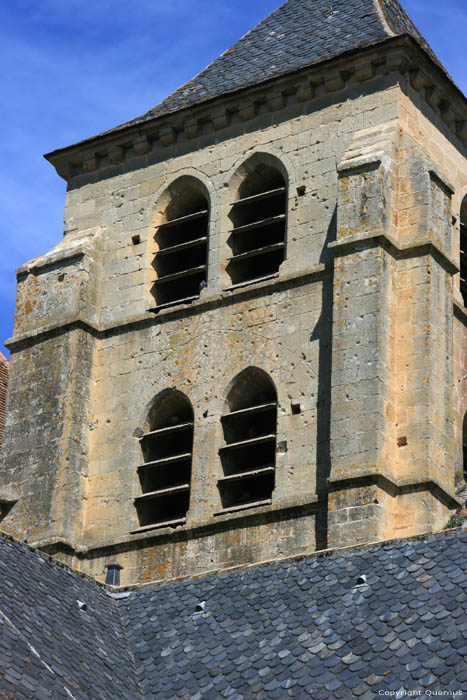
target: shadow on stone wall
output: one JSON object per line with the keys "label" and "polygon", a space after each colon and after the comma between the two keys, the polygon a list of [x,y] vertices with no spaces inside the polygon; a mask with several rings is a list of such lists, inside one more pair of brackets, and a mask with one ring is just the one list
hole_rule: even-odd
{"label": "shadow on stone wall", "polygon": [[330,221],[320,260],[325,265],[326,273],[322,282],[322,308],[320,317],[310,337],[310,341],[318,340],[319,344],[319,363],[317,409],[316,476],[316,491],[318,495],[318,509],[316,514],[315,527],[316,550],[327,549],[328,531],[328,480],[331,469],[330,436],[331,412],[332,335],[333,322],[334,255],[328,247],[331,242],[336,240],[337,230],[337,206]]}

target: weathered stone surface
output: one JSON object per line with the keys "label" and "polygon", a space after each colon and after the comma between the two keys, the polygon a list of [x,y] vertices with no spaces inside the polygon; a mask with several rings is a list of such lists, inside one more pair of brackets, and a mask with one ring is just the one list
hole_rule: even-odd
{"label": "weathered stone surface", "polygon": [[[158,141],[130,140],[126,161],[102,177],[91,168],[69,179],[63,243],[19,270],[15,336],[11,342],[11,386],[0,484],[19,489],[18,501],[1,523],[7,531],[37,544],[94,576],[103,577],[104,564],[117,556],[124,566],[123,583],[146,581],[441,528],[456,505],[453,486],[460,481],[462,415],[467,406],[464,378],[465,311],[460,310],[453,326],[453,299],[460,304],[455,265],[459,257],[458,232],[453,236],[452,220],[467,189],[465,159],[447,135],[447,127],[399,72],[379,76],[372,61],[361,64],[356,84],[339,68],[322,83],[302,85],[296,99],[273,87],[264,102],[246,93],[239,114],[219,111],[206,123],[190,117],[160,131]],[[223,475],[219,452],[224,443],[221,421],[233,380],[248,367],[260,368],[272,379],[278,397],[275,486],[269,503],[232,513],[224,513],[218,482]],[[137,469],[143,460],[139,437],[148,430],[148,417],[156,397],[169,388],[184,393],[194,408],[194,435],[189,509],[184,524],[141,532],[134,500],[143,493]],[[235,289],[229,270],[234,202],[241,200],[245,177],[274,167],[286,184],[286,253],[276,275]],[[192,302],[154,310],[155,256],[159,248],[159,226],[169,220],[177,202],[194,196],[201,191],[208,210],[207,283]]]}

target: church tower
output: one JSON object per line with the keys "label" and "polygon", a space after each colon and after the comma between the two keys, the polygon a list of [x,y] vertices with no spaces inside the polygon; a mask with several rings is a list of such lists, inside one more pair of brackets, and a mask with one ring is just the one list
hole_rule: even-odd
{"label": "church tower", "polygon": [[467,219],[467,102],[396,0],[288,0],[199,74],[146,114],[109,131],[45,156],[67,182],[64,238],[51,251],[19,268],[14,336],[7,343],[11,353],[9,395],[0,480],[3,530],[102,580],[109,562],[122,565],[121,584],[144,582],[442,529],[459,504],[456,493],[463,484],[463,417],[467,408],[465,377],[467,279],[463,255]]}

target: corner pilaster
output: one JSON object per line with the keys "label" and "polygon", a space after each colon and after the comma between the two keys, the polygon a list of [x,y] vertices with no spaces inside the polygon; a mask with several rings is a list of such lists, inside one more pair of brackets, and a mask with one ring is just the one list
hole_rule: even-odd
{"label": "corner pilaster", "polygon": [[89,426],[84,417],[89,413],[92,363],[95,339],[92,326],[97,322],[98,253],[92,232],[83,237],[70,236],[46,255],[31,261],[18,270],[18,287],[14,337],[8,341],[12,369],[7,418],[2,449],[2,469],[0,473],[0,493],[8,493],[15,502],[2,520],[1,526],[4,531],[37,546],[60,539],[72,543],[81,535],[83,506],[85,502],[89,455]]}
{"label": "corner pilaster", "polygon": [[333,364],[331,388],[331,461],[328,547],[428,532],[443,526],[456,502],[454,496],[454,458],[451,401],[449,395],[452,383],[452,275],[457,269],[450,259],[450,188],[435,171],[419,147],[395,123],[359,132],[339,164],[337,239],[332,245],[335,253],[333,347]]}

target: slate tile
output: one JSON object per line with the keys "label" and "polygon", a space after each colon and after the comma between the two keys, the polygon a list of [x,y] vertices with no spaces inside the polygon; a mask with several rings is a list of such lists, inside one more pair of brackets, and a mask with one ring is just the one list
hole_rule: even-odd
{"label": "slate tile", "polygon": [[[132,600],[117,603],[109,599],[112,609],[119,610],[123,618],[113,619],[109,608],[104,608],[100,627],[101,641],[111,637],[116,624],[124,626],[137,656],[140,652],[140,664],[136,658],[138,672],[154,679],[160,674],[170,674],[165,684],[141,683],[148,700],[154,700],[160,697],[174,697],[174,688],[177,683],[177,693],[181,693],[193,687],[192,696],[202,688],[205,693],[217,692],[218,697],[227,697],[228,679],[231,678],[230,694],[251,695],[255,677],[259,678],[258,671],[255,667],[256,659],[252,650],[263,649],[267,671],[264,683],[276,682],[280,686],[270,693],[283,692],[288,696],[295,686],[284,688],[279,684],[285,681],[288,673],[291,681],[297,682],[290,674],[293,667],[303,693],[307,693],[311,681],[316,680],[329,699],[334,691],[336,697],[347,697],[338,690],[331,691],[322,684],[340,682],[347,692],[354,687],[360,688],[354,697],[361,696],[370,691],[367,685],[359,680],[359,675],[369,678],[368,671],[373,674],[375,682],[372,689],[379,688],[377,678],[386,666],[395,670],[384,678],[385,688],[391,685],[393,676],[397,676],[407,684],[410,679],[418,685],[421,678],[429,685],[430,676],[436,677],[442,674],[444,683],[454,682],[454,670],[459,683],[465,675],[465,660],[463,656],[467,635],[464,616],[451,614],[460,609],[457,589],[447,596],[438,599],[432,609],[439,611],[440,607],[449,613],[443,621],[433,614],[436,625],[430,627],[420,621],[420,614],[415,610],[394,628],[377,619],[387,612],[387,597],[379,596],[374,607],[376,624],[373,630],[370,625],[365,628],[362,616],[358,617],[360,630],[355,629],[355,612],[350,605],[333,608],[335,601],[326,602],[318,597],[314,616],[310,616],[309,629],[305,631],[301,629],[295,637],[305,635],[301,642],[307,641],[308,652],[297,646],[298,658],[303,657],[304,664],[293,661],[287,668],[277,654],[289,650],[289,644],[284,645],[283,637],[272,630],[259,639],[260,630],[269,625],[268,618],[269,603],[267,595],[262,597],[260,606],[248,624],[225,618],[227,624],[217,616],[199,626],[193,626],[193,620],[183,615],[175,626],[174,619],[178,621],[179,611],[190,607],[184,598],[187,587],[183,585],[158,586],[148,597],[147,591],[136,591],[132,596]],[[128,690],[120,691],[119,700],[136,700],[135,681],[127,679],[130,674],[122,672],[121,656],[127,654],[128,668],[132,667],[129,652],[122,648],[116,654],[109,646],[107,657],[92,654],[92,644],[89,648],[89,656],[81,648],[74,658],[82,660],[80,664],[72,664],[73,673],[79,673],[80,666],[86,669],[86,678],[81,680],[83,689],[91,687],[88,681],[89,673],[97,673],[102,664],[105,669],[105,682],[118,678],[128,682]],[[289,618],[289,610],[285,609],[284,581],[279,580],[276,587],[284,598],[278,607],[274,600],[275,610],[281,610],[280,616],[276,618],[287,635],[288,619],[303,622],[300,615],[296,618]],[[168,644],[162,644],[153,656],[147,651],[158,646],[157,637],[163,628],[170,633],[167,637],[174,652],[164,658],[159,655]],[[365,651],[363,659],[364,668],[352,669],[352,665],[359,661],[359,655],[348,664],[342,660],[353,652],[346,645],[346,639],[350,639],[353,650]],[[50,644],[49,658],[62,669],[68,671],[61,663],[60,652],[54,644],[52,636],[41,636]],[[452,548],[447,537],[443,542],[443,558],[437,565],[436,575],[442,580],[443,561],[448,562]],[[236,579],[234,572],[223,579],[230,599],[240,594],[237,587],[232,585]],[[314,639],[323,645],[318,653],[311,656],[310,662],[305,661],[312,648],[308,643]],[[427,662],[433,666],[433,656],[439,657],[439,664],[432,669],[415,667],[411,672],[412,664]],[[220,602],[226,594],[218,584],[212,587],[213,605],[215,596]],[[226,685],[219,685],[218,678],[209,674],[209,670],[214,671],[213,658]],[[324,617],[329,624],[323,626],[321,638],[316,628],[316,620]],[[75,643],[74,634],[66,634],[66,647],[72,649]],[[201,682],[195,678],[201,660],[207,667],[201,673]],[[164,600],[175,599],[171,593],[173,589],[177,589],[176,604],[164,605]],[[378,640],[383,640],[382,652],[376,652],[373,646]],[[79,621],[80,617],[76,616],[70,599],[70,618]],[[287,584],[292,589],[300,578],[289,578]],[[148,632],[146,620],[152,617],[156,622]],[[272,567],[271,576],[279,576],[282,568]],[[415,629],[424,631],[419,640],[409,635],[415,634]],[[462,639],[457,650],[450,645],[452,640]],[[139,624],[126,625],[128,616],[134,621],[136,614]],[[335,556],[339,574],[343,569],[338,563],[346,558]],[[27,629],[34,634],[34,624],[27,620]],[[249,572],[250,582],[257,575],[253,567]],[[397,638],[400,643],[394,650],[389,647]],[[412,548],[414,553],[423,541],[416,541]],[[450,657],[442,653],[448,647],[453,653]],[[142,645],[138,636],[144,633],[146,642]],[[329,664],[328,675],[323,678],[325,664]],[[453,657],[457,663],[450,667],[447,662]],[[404,566],[402,554],[396,568]],[[195,592],[199,581],[191,584],[191,590]],[[0,641],[0,671],[2,668],[2,649]],[[59,596],[55,594],[53,605],[59,604]],[[373,613],[369,612],[366,618],[371,623]],[[260,698],[264,692],[260,686],[257,694]],[[322,595],[319,585],[314,595]],[[333,565],[334,555],[326,560]],[[343,657],[335,666],[333,659]],[[366,563],[366,569],[378,570]],[[241,660],[236,666],[230,659]],[[430,556],[430,551],[427,547],[424,556]],[[442,629],[448,632],[444,641]],[[422,609],[421,616],[425,618],[426,610]],[[62,700],[61,696],[57,694],[54,700]],[[371,551],[365,552],[366,557],[375,552]],[[270,644],[270,640],[276,640],[273,648]],[[399,546],[398,551],[403,553],[404,548]],[[195,599],[201,596],[191,593]],[[289,655],[284,653],[283,659],[287,659]],[[349,615],[348,624],[344,615]],[[417,588],[409,595],[415,595]],[[347,595],[343,588],[342,596]],[[337,649],[331,648],[340,643]],[[454,599],[456,604],[448,603]],[[190,673],[193,683],[189,682]],[[291,652],[292,659],[297,658]],[[216,603],[221,610],[222,605]]]}

